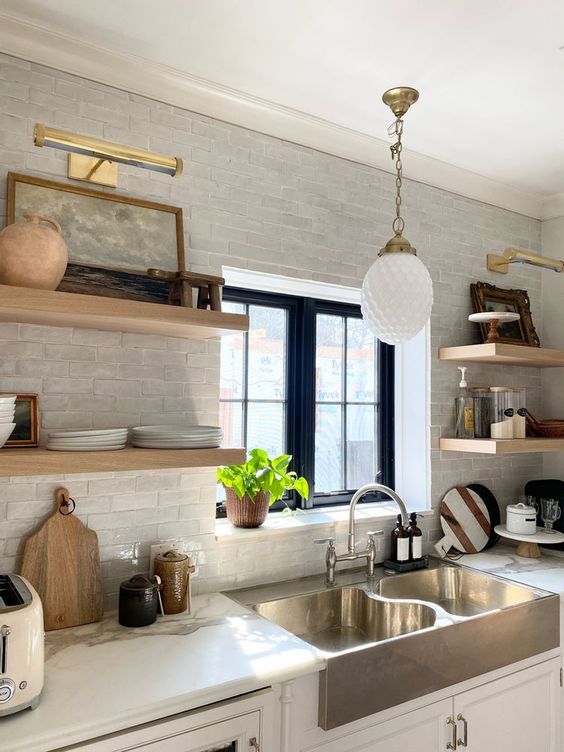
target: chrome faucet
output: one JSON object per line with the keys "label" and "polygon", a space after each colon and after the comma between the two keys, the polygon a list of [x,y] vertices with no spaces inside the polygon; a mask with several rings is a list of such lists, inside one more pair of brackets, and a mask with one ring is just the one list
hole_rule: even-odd
{"label": "chrome faucet", "polygon": [[386,494],[396,503],[400,510],[402,518],[402,524],[407,527],[408,521],[408,513],[405,504],[399,495],[392,489],[382,484],[376,483],[371,483],[363,486],[355,492],[350,502],[349,511],[348,552],[337,556],[335,545],[335,539],[331,537],[314,540],[316,544],[327,543],[326,560],[326,585],[334,585],[336,580],[336,564],[341,561],[348,561],[366,558],[367,562],[366,575],[371,578],[374,574],[374,565],[376,550],[374,538],[384,534],[382,530],[368,532],[367,548],[360,552],[356,552],[355,519],[355,510],[358,502],[367,493],[378,491]]}

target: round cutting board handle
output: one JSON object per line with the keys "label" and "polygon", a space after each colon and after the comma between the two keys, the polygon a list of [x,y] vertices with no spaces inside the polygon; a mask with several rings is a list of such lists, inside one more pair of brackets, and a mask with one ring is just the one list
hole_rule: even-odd
{"label": "round cutting board handle", "polygon": [[56,500],[59,513],[63,515],[63,516],[67,516],[73,513],[76,507],[76,503],[70,496],[68,489],[61,487],[56,492]]}

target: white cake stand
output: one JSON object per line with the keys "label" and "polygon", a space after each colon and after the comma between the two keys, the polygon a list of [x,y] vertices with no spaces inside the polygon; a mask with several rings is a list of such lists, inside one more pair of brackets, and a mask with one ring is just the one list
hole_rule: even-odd
{"label": "white cake stand", "polygon": [[480,313],[475,313],[468,316],[469,321],[476,323],[489,323],[490,326],[486,342],[490,343],[500,341],[498,329],[499,324],[507,323],[519,320],[521,314],[509,312],[482,312]]}
{"label": "white cake stand", "polygon": [[540,558],[540,554],[539,543],[553,545],[564,542],[564,535],[558,531],[549,532],[543,527],[537,527],[535,534],[527,535],[509,532],[508,533],[506,525],[497,525],[494,529],[497,534],[505,538],[520,541],[517,550],[518,555],[528,558]]}

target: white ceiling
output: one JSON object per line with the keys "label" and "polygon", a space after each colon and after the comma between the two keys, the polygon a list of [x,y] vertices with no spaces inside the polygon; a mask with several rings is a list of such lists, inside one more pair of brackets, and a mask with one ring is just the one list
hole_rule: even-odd
{"label": "white ceiling", "polygon": [[521,190],[546,196],[564,192],[564,49],[564,2],[560,0],[383,0],[123,0],[98,0],[89,3],[72,0],[0,0],[0,12],[114,51],[129,53],[382,139],[393,117],[379,98],[384,90],[399,83],[418,87],[422,97],[406,117],[404,141],[409,148]]}

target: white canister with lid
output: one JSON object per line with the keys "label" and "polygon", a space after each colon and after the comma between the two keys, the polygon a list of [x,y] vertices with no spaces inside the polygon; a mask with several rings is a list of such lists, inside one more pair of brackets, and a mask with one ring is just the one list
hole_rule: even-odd
{"label": "white canister with lid", "polygon": [[507,506],[507,531],[513,533],[524,535],[532,535],[536,533],[536,509],[521,502],[517,504]]}

